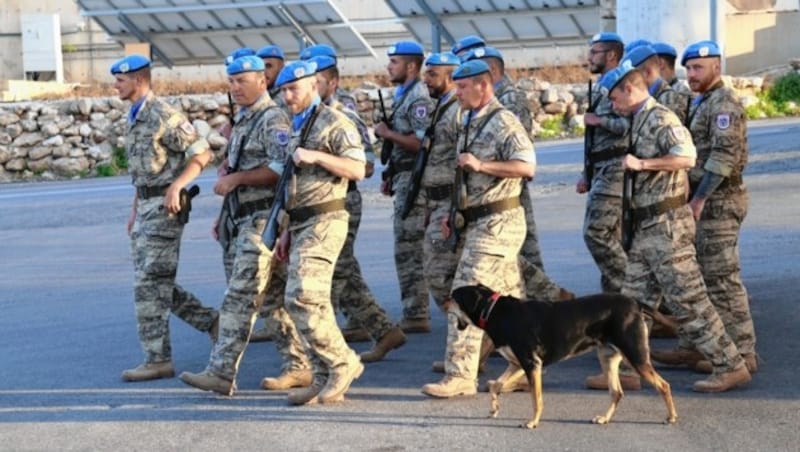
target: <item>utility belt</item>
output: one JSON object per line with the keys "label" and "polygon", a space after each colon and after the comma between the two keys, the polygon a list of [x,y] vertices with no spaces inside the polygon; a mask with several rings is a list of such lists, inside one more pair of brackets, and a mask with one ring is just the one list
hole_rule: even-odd
{"label": "utility belt", "polygon": [[509,198],[485,204],[466,208],[462,213],[465,223],[473,222],[489,215],[502,212],[516,208],[521,206],[520,197],[515,197]]}
{"label": "utility belt", "polygon": [[452,184],[448,184],[444,185],[440,185],[428,187],[425,187],[425,192],[427,200],[436,201],[441,201],[447,199],[451,197],[452,191]]}
{"label": "utility belt", "polygon": [[[734,187],[738,187],[742,185],[743,179],[741,174],[737,174],[727,177],[725,177],[721,183],[717,187],[716,191],[719,191]],[[690,183],[690,188],[691,198],[696,191],[699,186],[700,182],[699,180],[697,183]]]}
{"label": "utility belt", "polygon": [[236,211],[232,215],[233,219],[238,219],[255,214],[260,211],[267,213],[273,201],[272,197],[240,203]]}
{"label": "utility belt", "polygon": [[645,221],[680,207],[686,205],[686,199],[684,194],[673,197],[667,198],[659,202],[646,206],[635,208],[633,211],[633,218],[634,224],[639,224]]}
{"label": "utility belt", "polygon": [[615,158],[621,157],[628,153],[628,149],[624,147],[617,147],[611,148],[601,151],[597,152],[591,152],[589,155],[589,161],[591,165],[595,165]]}
{"label": "utility belt", "polygon": [[287,212],[291,223],[301,223],[321,214],[331,212],[342,210],[345,210],[345,198],[340,198],[309,206],[300,207],[293,209],[291,209]]}
{"label": "utility belt", "polygon": [[349,193],[357,190],[357,183],[354,181],[349,179],[347,189],[347,193]]}
{"label": "utility belt", "polygon": [[139,199],[145,200],[151,198],[164,196],[166,192],[170,185],[163,185],[161,186],[140,186],[136,187],[137,197]]}
{"label": "utility belt", "polygon": [[415,162],[413,161],[392,162],[391,164],[394,174],[398,174],[402,172],[413,171]]}

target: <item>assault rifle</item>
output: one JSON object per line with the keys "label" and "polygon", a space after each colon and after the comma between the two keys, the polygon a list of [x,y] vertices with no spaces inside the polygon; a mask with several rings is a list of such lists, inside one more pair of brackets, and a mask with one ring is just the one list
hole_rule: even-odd
{"label": "assault rifle", "polygon": [[[632,200],[634,196],[635,173],[629,169],[625,169],[623,177],[622,210],[622,247],[626,253],[630,250],[634,236],[634,210],[632,206]],[[629,142],[628,153],[633,153],[633,130],[629,135]]]}
{"label": "assault rifle", "polygon": [[[281,212],[287,211],[290,203],[290,183],[295,176],[296,168],[293,158],[293,153],[290,153],[286,159],[285,165],[275,189],[275,196],[264,231],[262,235],[262,241],[269,250],[273,251],[281,230]],[[318,105],[314,110],[311,116],[304,125],[300,135],[300,139],[297,147],[303,147],[319,112],[323,105]],[[284,214],[288,217],[288,211]]]}
{"label": "assault rifle", "polygon": [[436,124],[443,97],[438,98],[433,114],[431,122],[426,130],[415,159],[409,186],[401,212],[401,218],[405,220],[412,209],[420,191],[422,178],[426,167],[429,154],[433,144],[433,138]]}
{"label": "assault rifle", "polygon": [[[594,145],[594,126],[586,125],[585,127],[584,142],[584,176],[586,180],[587,190],[591,190],[591,186],[594,173],[594,166],[591,160],[591,152]],[[592,91],[593,87],[591,78],[588,82],[588,105],[586,113],[594,113],[596,108],[592,98]]]}
{"label": "assault rifle", "polygon": [[182,188],[179,194],[180,209],[177,215],[177,219],[183,226],[189,222],[189,215],[192,209],[192,199],[200,193],[200,189],[198,185],[193,185],[187,190],[186,188]]}
{"label": "assault rifle", "polygon": [[[467,195],[466,178],[466,174],[462,167],[457,165],[455,175],[454,188],[451,195],[451,205],[448,219],[450,234],[446,242],[451,252],[455,252],[460,240],[460,231],[464,226],[464,219],[460,211],[466,209]],[[464,145],[460,153],[468,152],[468,144],[469,128],[472,117],[472,113],[468,111],[465,129]]]}
{"label": "assault rifle", "polygon": [[[393,142],[385,138],[382,138],[383,141],[380,156],[380,160],[383,165],[387,165],[390,160],[391,155],[394,144]],[[381,111],[381,122],[385,123],[387,126],[391,127],[390,120],[387,115],[385,105],[383,98],[381,89],[378,89],[378,93]]]}

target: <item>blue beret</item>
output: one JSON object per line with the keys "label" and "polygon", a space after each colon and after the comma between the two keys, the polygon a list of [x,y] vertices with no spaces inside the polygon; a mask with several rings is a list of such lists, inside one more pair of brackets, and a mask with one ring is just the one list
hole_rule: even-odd
{"label": "blue beret", "polygon": [[487,58],[491,57],[503,60],[503,56],[496,48],[487,46],[485,47],[480,47],[472,49],[464,58],[464,61]]}
{"label": "blue beret", "polygon": [[455,69],[452,75],[452,80],[458,80],[473,77],[490,71],[488,64],[482,60],[476,59],[462,63]]}
{"label": "blue beret", "polygon": [[457,56],[450,52],[443,52],[439,53],[434,53],[428,56],[424,64],[427,66],[457,66],[461,64],[460,60]]}
{"label": "blue beret", "polygon": [[413,41],[400,41],[389,47],[387,51],[387,55],[392,56],[412,55],[423,56],[424,54],[424,50],[421,44]]}
{"label": "blue beret", "polygon": [[684,51],[681,61],[681,65],[685,66],[687,60],[696,58],[717,57],[721,57],[721,51],[718,45],[714,41],[704,40],[689,45]]}
{"label": "blue beret", "polygon": [[226,66],[230,64],[239,57],[252,55],[256,55],[256,52],[252,49],[248,47],[242,47],[244,48],[239,48],[235,50],[229,55],[225,58],[225,64]]}
{"label": "blue beret", "polygon": [[264,58],[276,58],[281,60],[285,59],[284,53],[280,47],[276,45],[268,45],[261,48],[257,51],[257,56]]}
{"label": "blue beret", "polygon": [[137,54],[131,54],[113,63],[110,68],[111,75],[134,72],[150,66],[151,62],[147,57]]}
{"label": "blue beret", "polygon": [[613,90],[624,78],[629,73],[636,69],[635,68],[629,59],[624,59],[618,66],[605,74],[600,78],[599,83],[609,91]]}
{"label": "blue beret", "polygon": [[310,58],[312,59],[306,60],[315,64],[316,64],[316,72],[320,72],[322,71],[336,66],[337,62],[336,59],[329,56],[324,55],[320,55]]}
{"label": "blue beret", "polygon": [[622,38],[617,33],[609,32],[603,32],[596,34],[592,37],[590,41],[590,45],[601,42],[616,42],[623,43]]}
{"label": "blue beret", "polygon": [[638,66],[651,57],[655,56],[657,55],[655,51],[652,46],[648,45],[640,45],[627,53],[623,58],[629,60],[634,67]]}
{"label": "blue beret", "polygon": [[300,54],[300,60],[309,60],[314,57],[319,56],[327,56],[332,58],[335,60],[337,59],[337,55],[335,49],[329,45],[325,44],[315,44],[304,49]]}
{"label": "blue beret", "polygon": [[227,65],[226,70],[228,75],[234,75],[246,72],[257,72],[264,71],[265,65],[263,61],[260,57],[253,55],[245,55],[237,58]]}
{"label": "blue beret", "polygon": [[656,42],[652,44],[652,46],[658,55],[666,55],[674,57],[677,57],[677,53],[675,48],[669,44],[664,42]]}
{"label": "blue beret", "polygon": [[486,42],[481,38],[477,36],[473,35],[469,35],[459,39],[457,43],[453,45],[451,52],[456,55],[464,51],[470,50],[478,47],[482,47],[486,46]]}
{"label": "blue beret", "polygon": [[624,47],[624,53],[629,53],[635,49],[639,47],[647,45],[651,45],[651,42],[647,40],[643,39],[638,39],[627,43]]}
{"label": "blue beret", "polygon": [[295,81],[315,75],[316,71],[316,64],[311,61],[297,60],[299,61],[293,61],[285,65],[280,72],[277,77],[275,84],[278,88],[286,84],[295,82]]}

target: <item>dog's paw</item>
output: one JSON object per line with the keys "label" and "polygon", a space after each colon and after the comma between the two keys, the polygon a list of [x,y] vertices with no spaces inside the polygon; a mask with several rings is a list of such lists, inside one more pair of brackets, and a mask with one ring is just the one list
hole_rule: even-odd
{"label": "dog's paw", "polygon": [[528,422],[520,425],[521,428],[530,429],[534,429],[538,427],[538,422],[533,420],[532,420]]}
{"label": "dog's paw", "polygon": [[669,416],[665,421],[664,423],[668,425],[671,425],[676,423],[677,421],[677,416]]}
{"label": "dog's paw", "polygon": [[609,423],[609,419],[605,418],[607,417],[603,415],[598,415],[593,418],[592,421],[593,424],[599,424],[603,425]]}

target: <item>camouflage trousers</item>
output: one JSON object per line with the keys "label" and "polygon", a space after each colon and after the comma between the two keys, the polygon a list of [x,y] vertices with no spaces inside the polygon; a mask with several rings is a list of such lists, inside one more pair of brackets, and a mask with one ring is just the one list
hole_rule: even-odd
{"label": "camouflage trousers", "polygon": [[354,254],[354,244],[359,227],[362,213],[362,199],[359,190],[352,190],[347,192],[346,209],[349,214],[347,236],[337,261],[334,271],[331,297],[335,310],[340,309],[347,318],[367,330],[372,338],[377,341],[385,335],[393,326],[384,309],[380,306],[364,280],[359,263]]}
{"label": "camouflage trousers", "polygon": [[395,264],[398,277],[403,308],[403,318],[410,319],[428,319],[430,315],[429,308],[429,296],[423,272],[423,255],[425,200],[424,195],[421,191],[413,208],[406,219],[402,219],[401,212],[409,185],[411,172],[407,171],[395,175],[393,179],[394,197],[394,250]]}
{"label": "camouflage trousers", "polygon": [[686,205],[665,214],[668,220],[637,227],[628,258],[622,293],[637,300],[646,299],[655,277],[667,306],[677,318],[679,336],[688,341],[712,363],[715,372],[722,373],[730,371],[744,364],[736,346],[726,332],[722,321],[710,301],[696,257],[694,244],[695,227],[690,208]]}
{"label": "camouflage trousers", "polygon": [[530,300],[549,301],[557,300],[562,289],[545,273],[539,245],[531,194],[528,183],[523,183],[521,195],[521,202],[524,208],[526,225],[526,233],[519,260],[521,274],[525,289],[523,298]]}
{"label": "camouflage trousers", "polygon": [[266,289],[271,273],[272,254],[262,242],[262,235],[267,221],[262,217],[247,216],[238,220],[236,233],[227,240],[228,247],[223,252],[223,261],[228,285],[220,309],[218,338],[211,351],[207,370],[218,376],[235,381],[241,359],[247,344],[257,314],[263,303]]}
{"label": "camouflage trousers", "polygon": [[583,237],[588,249],[601,273],[601,287],[604,292],[620,292],[625,275],[626,263],[626,255],[621,244],[621,229],[622,201],[621,197],[614,197],[590,192],[587,201],[583,229]]}
{"label": "camouflage trousers", "polygon": [[135,273],[134,290],[134,302],[139,340],[143,350],[146,363],[157,363],[171,360],[171,348],[169,332],[169,316],[171,312],[199,331],[209,331],[218,314],[215,310],[204,306],[194,295],[175,283],[183,226],[176,219],[174,215],[167,215],[162,208],[163,197],[156,197],[145,200],[138,200],[135,223],[132,230],[130,244]]}
{"label": "camouflage trousers", "polygon": [[[463,243],[452,285],[453,289],[469,285],[482,284],[502,294],[510,295],[520,298],[521,281],[517,257],[524,241],[526,226],[523,208],[516,208],[487,216],[467,225],[463,235]],[[445,357],[445,371],[448,375],[477,380],[481,341],[484,333],[480,328],[471,325],[463,330],[458,330],[455,315],[448,315],[448,339]]]}
{"label": "camouflage trousers", "polygon": [[459,250],[452,250],[447,244],[442,232],[441,222],[448,218],[450,209],[450,200],[444,201],[428,201],[428,211],[423,248],[424,261],[423,265],[425,281],[432,297],[437,305],[442,308],[443,304],[450,296],[455,271],[458,265]]}
{"label": "camouflage trousers", "polygon": [[337,325],[330,297],[334,267],[345,241],[347,233],[347,212],[341,211],[318,215],[313,223],[291,231],[291,244],[289,253],[288,276],[285,295],[285,306],[307,348],[306,352],[317,375],[326,375],[330,369],[345,365],[358,358],[355,353],[346,343]]}
{"label": "camouflage trousers", "polygon": [[711,302],[716,309],[728,333],[742,354],[754,354],[756,341],[753,321],[750,313],[748,294],[741,278],[741,268],[739,254],[739,233],[748,208],[748,194],[743,192],[720,199],[713,197],[706,202],[700,219],[697,223],[696,247],[698,260]]}

